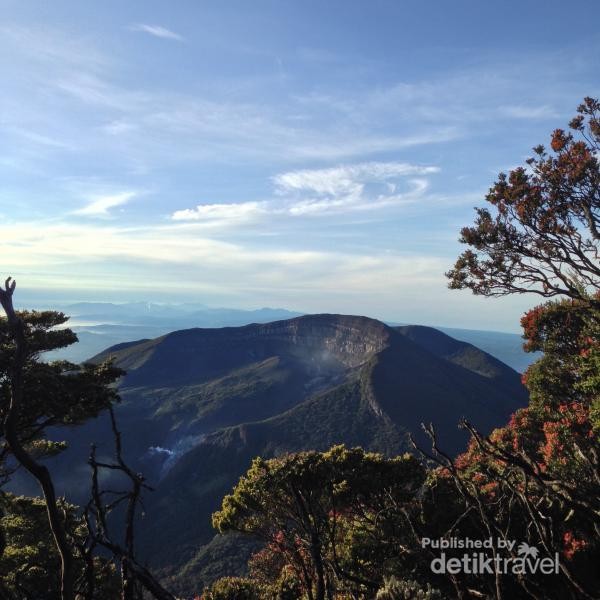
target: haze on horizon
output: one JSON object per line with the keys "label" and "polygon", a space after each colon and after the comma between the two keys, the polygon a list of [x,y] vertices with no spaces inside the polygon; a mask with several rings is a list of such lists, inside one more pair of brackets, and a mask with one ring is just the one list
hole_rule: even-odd
{"label": "haze on horizon", "polygon": [[600,96],[597,66],[600,62],[600,4],[583,0],[486,3],[473,0],[342,2],[215,1],[166,3],[153,1],[87,3],[4,0],[0,29],[0,65],[4,87],[0,100],[0,247],[4,273],[18,279],[21,304],[56,300],[187,302],[241,308],[276,306],[298,311],[362,314],[390,321],[516,332],[520,315],[536,301],[531,298],[482,299],[447,290],[444,275],[460,251],[459,229],[470,222],[498,172],[522,164],[535,144],[546,143],[552,129],[565,126],[583,96]]}

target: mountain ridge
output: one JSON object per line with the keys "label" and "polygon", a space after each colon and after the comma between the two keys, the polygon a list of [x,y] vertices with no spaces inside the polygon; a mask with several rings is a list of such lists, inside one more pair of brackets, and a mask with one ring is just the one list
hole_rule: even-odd
{"label": "mountain ridge", "polygon": [[148,500],[148,509],[159,515],[140,537],[150,559],[163,568],[174,554],[192,560],[196,552],[213,537],[209,516],[256,455],[267,457],[308,449],[325,449],[335,443],[358,445],[390,455],[411,449],[409,431],[423,444],[427,443],[420,429],[420,422],[436,422],[442,445],[455,453],[466,443],[466,435],[456,427],[460,418],[467,415],[485,432],[504,422],[510,413],[525,403],[526,395],[517,373],[490,355],[434,329],[421,326],[392,327],[369,317],[322,314],[302,316],[270,323],[215,329],[195,328],[171,333],[152,340],[110,348],[94,358],[95,362],[113,356],[117,365],[130,369],[121,388],[125,402],[135,402],[148,395],[164,394],[157,385],[163,386],[170,399],[158,402],[157,414],[167,419],[175,413],[187,415],[182,421],[172,421],[170,433],[162,442],[176,444],[177,435],[200,436],[163,472],[155,495]]}
{"label": "mountain ridge", "polygon": [[[412,449],[408,437],[411,432],[420,444],[427,445],[419,424],[434,422],[443,448],[454,454],[464,449],[467,435],[456,427],[460,417],[467,416],[485,433],[504,423],[512,412],[526,403],[527,396],[518,373],[485,352],[430,328],[419,326],[391,327],[372,318],[351,315],[319,314],[237,327],[184,329],[153,338],[113,345],[91,359],[94,363],[113,357],[116,365],[128,371],[118,384],[122,401],[115,407],[125,454],[132,469],[143,472],[156,491],[146,497],[146,508],[152,518],[139,529],[140,549],[148,563],[176,576],[180,569],[190,567],[214,536],[209,517],[256,456],[270,457],[301,450],[324,449],[339,443],[394,455]],[[79,427],[56,432],[56,438],[67,440],[69,447],[59,460],[49,460],[59,491],[78,504],[87,499],[81,485],[90,440],[97,444],[99,456],[111,456],[113,444],[108,419],[103,415]]]}

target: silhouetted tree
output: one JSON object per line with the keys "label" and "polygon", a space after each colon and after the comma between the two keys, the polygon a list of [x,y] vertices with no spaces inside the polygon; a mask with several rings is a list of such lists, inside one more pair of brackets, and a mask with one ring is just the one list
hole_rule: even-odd
{"label": "silhouetted tree", "polygon": [[68,319],[60,312],[16,312],[13,305],[15,282],[8,278],[0,292],[0,303],[7,317],[0,322],[0,384],[2,388],[2,453],[4,461],[12,459],[29,472],[39,483],[45,502],[48,520],[61,562],[61,600],[73,600],[75,571],[73,547],[69,540],[64,518],[49,471],[38,458],[61,450],[61,444],[46,440],[45,433],[49,426],[77,424],[107,408],[118,397],[111,385],[122,372],[108,364],[79,366],[63,361],[48,364],[39,360],[41,353],[68,345],[77,340],[71,331],[54,329]]}
{"label": "silhouetted tree", "polygon": [[[0,320],[0,384],[1,402],[0,475],[5,483],[16,468],[25,468],[39,483],[44,499],[18,498],[5,494],[0,505],[3,524],[0,548],[0,569],[11,572],[4,595],[14,592],[18,598],[55,598],[57,586],[62,600],[107,600],[119,594],[122,600],[141,600],[145,589],[158,600],[174,600],[147,568],[140,564],[135,555],[135,521],[143,489],[149,489],[140,473],[136,473],[127,465],[122,454],[121,437],[112,407],[119,398],[114,383],[124,373],[110,363],[77,365],[66,361],[43,362],[43,353],[64,347],[77,341],[76,335],[69,329],[59,328],[69,319],[60,312],[15,311],[13,303],[15,282],[8,278],[0,292],[0,302],[7,317]],[[98,462],[93,448],[89,461],[92,471],[92,497],[83,513],[57,496],[50,472],[41,460],[64,450],[64,444],[46,439],[48,427],[77,425],[97,415],[102,411],[109,411],[115,443],[115,463]],[[131,487],[120,492],[103,491],[99,483],[99,472],[103,468],[123,475]],[[108,515],[122,503],[126,504],[123,543],[117,541],[118,536],[109,532]],[[95,553],[99,546],[109,551],[121,568],[121,591],[116,588],[113,563]],[[40,522],[41,511],[46,512],[46,524]]]}
{"label": "silhouetted tree", "polygon": [[[548,557],[561,554],[560,573],[551,586],[528,573],[509,581],[496,574],[493,596],[500,599],[504,593],[536,598],[598,598],[600,583],[594,566],[600,559],[600,449],[598,437],[600,430],[600,171],[600,102],[587,97],[570,123],[570,134],[559,128],[552,133],[550,154],[541,146],[534,148],[535,156],[527,161],[528,167],[514,169],[508,177],[501,174],[486,198],[494,210],[477,209],[476,225],[462,229],[461,241],[472,247],[459,257],[453,270],[447,272],[451,288],[469,288],[476,294],[492,296],[516,293],[532,293],[547,297],[563,296],[567,299],[550,301],[527,312],[522,320],[526,350],[543,352],[542,358],[528,368],[522,379],[530,393],[530,406],[515,413],[508,425],[485,437],[467,422],[463,424],[473,435],[468,451],[454,461],[438,447],[433,428],[427,428],[434,443],[434,459],[443,467],[437,476],[453,481],[462,500],[454,509],[459,513],[465,508],[474,526],[497,536],[525,539]],[[485,590],[484,580],[474,584]]]}
{"label": "silhouetted tree", "polygon": [[[80,550],[86,560],[88,584],[86,598],[93,599],[94,571],[94,549],[99,546],[110,552],[121,568],[121,600],[142,600],[145,589],[157,600],[175,600],[174,596],[167,591],[147,568],[139,562],[135,550],[135,529],[137,512],[142,502],[142,494],[144,490],[153,491],[147,484],[143,475],[132,470],[125,461],[122,453],[121,434],[118,428],[113,408],[108,408],[115,445],[114,462],[105,462],[97,460],[95,446],[92,446],[89,462],[92,469],[92,494],[84,513],[87,536]],[[130,486],[125,490],[102,490],[99,481],[99,474],[102,469],[120,474]],[[122,536],[114,533],[109,525],[110,514],[120,505],[125,505],[124,526],[121,527]]]}
{"label": "silhouetted tree", "polygon": [[598,289],[600,282],[599,250],[600,246],[600,172],[598,157],[600,149],[600,102],[587,97],[578,109],[578,115],[570,123],[571,133],[558,128],[551,136],[551,154],[541,145],[534,148],[535,156],[527,161],[527,166],[512,170],[508,176],[501,173],[485,199],[492,208],[478,208],[474,226],[462,228],[460,241],[471,247],[458,257],[453,269],[447,273],[452,289],[470,288],[475,294],[491,296],[530,292],[546,297],[562,295],[581,300],[590,300],[585,289]]}

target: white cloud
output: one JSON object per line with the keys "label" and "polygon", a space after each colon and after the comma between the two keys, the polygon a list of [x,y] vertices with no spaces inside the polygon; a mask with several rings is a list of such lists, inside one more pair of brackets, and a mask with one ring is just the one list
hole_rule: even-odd
{"label": "white cloud", "polygon": [[410,175],[424,175],[438,172],[439,168],[431,166],[417,166],[405,163],[395,162],[369,162],[353,165],[322,169],[292,171],[277,175],[272,180],[281,193],[287,193],[293,191],[308,191],[324,195],[354,194],[361,189],[362,184],[369,182],[382,182]]}
{"label": "white cloud", "polygon": [[348,205],[348,199],[333,199],[325,200],[311,199],[309,200],[303,200],[295,202],[289,207],[289,214],[293,216],[315,215],[329,213],[337,209],[342,209]]}
{"label": "white cloud", "polygon": [[133,198],[138,195],[138,192],[130,191],[123,192],[114,194],[97,196],[92,197],[89,203],[84,207],[75,211],[74,214],[86,216],[101,216],[109,214],[109,210],[118,206],[124,205]]}
{"label": "white cloud", "polygon": [[178,221],[224,221],[235,220],[233,221],[247,220],[260,215],[266,212],[266,202],[242,202],[244,203],[220,204],[204,204],[198,205],[193,209],[186,209],[175,211],[172,215],[172,219]]}
{"label": "white cloud", "polygon": [[282,173],[272,178],[278,198],[270,201],[223,204],[201,204],[192,209],[177,210],[170,216],[175,221],[198,221],[226,226],[230,226],[262,217],[279,215],[296,217],[381,209],[385,207],[413,202],[422,197],[430,184],[424,176],[437,173],[440,168],[433,166],[422,166],[399,162],[368,162],[325,169],[301,170]]}
{"label": "white cloud", "polygon": [[157,25],[152,25],[140,23],[141,24],[134,24],[129,28],[133,31],[137,31],[146,33],[159,38],[174,40],[178,41],[182,41],[185,39],[182,36],[164,27]]}
{"label": "white cloud", "polygon": [[[338,283],[348,291],[362,293],[368,279],[384,287],[391,272],[406,281],[429,281],[438,276],[444,264],[441,259],[434,257],[387,254],[382,255],[315,250],[259,247],[249,244],[226,242],[205,237],[194,224],[179,224],[160,227],[122,227],[21,222],[0,226],[0,252],[11,259],[5,264],[5,271],[18,274],[26,270],[31,283],[36,283],[38,266],[42,264],[48,277],[61,272],[74,289],[81,284],[79,277],[101,279],[106,272],[115,279],[124,267],[127,286],[136,287],[147,276],[154,282],[157,272],[168,281],[176,281],[184,273],[187,288],[196,281],[194,274],[198,271],[207,285],[224,286],[234,294],[236,288],[271,290],[281,289],[302,290],[307,294],[324,289],[335,290]],[[132,278],[127,265],[135,265],[137,277]]]}
{"label": "white cloud", "polygon": [[386,317],[390,320],[459,326],[474,325],[463,316],[470,311],[479,317],[477,324],[483,328],[491,322],[509,329],[528,304],[522,299],[506,299],[504,306],[510,308],[503,322],[497,305],[473,296],[449,291],[442,274],[448,267],[448,257],[396,252],[360,252],[295,250],[283,247],[261,248],[251,244],[231,243],[204,237],[195,222],[158,227],[130,228],[125,227],[59,224],[48,222],[24,221],[0,224],[0,252],[5,258],[3,270],[17,279],[20,290],[50,289],[55,293],[64,290],[65,296],[72,298],[75,290],[91,290],[95,298],[132,298],[179,301],[185,298],[198,297],[215,305],[263,306],[266,301],[292,309],[311,312],[333,312]]}

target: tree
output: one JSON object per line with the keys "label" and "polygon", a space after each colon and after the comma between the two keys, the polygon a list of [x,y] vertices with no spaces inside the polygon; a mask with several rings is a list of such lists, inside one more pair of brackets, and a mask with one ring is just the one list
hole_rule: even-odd
{"label": "tree", "polygon": [[[507,588],[511,597],[558,598],[594,598],[600,586],[595,565],[600,559],[600,449],[598,437],[600,430],[600,237],[600,171],[598,159],[600,148],[600,102],[586,97],[570,125],[570,134],[559,128],[552,133],[550,154],[541,146],[534,148],[535,156],[527,161],[528,167],[513,170],[508,177],[502,173],[486,197],[495,212],[480,207],[473,226],[462,229],[461,241],[469,245],[448,274],[451,288],[469,288],[476,294],[491,296],[518,293],[533,293],[548,298],[563,296],[530,310],[522,319],[526,351],[543,351],[543,356],[527,370],[522,379],[530,393],[530,406],[515,413],[508,425],[484,437],[467,422],[463,423],[473,436],[468,451],[454,460],[438,448],[433,429],[429,429],[435,451],[431,457],[442,466],[436,476],[454,483],[462,501],[453,507],[458,515],[463,511],[460,528],[471,525],[499,536],[523,537],[547,556],[561,553],[560,574],[552,586],[527,573],[509,582],[496,575],[492,594],[499,599]],[[485,590],[486,582],[475,582],[475,586]]]}
{"label": "tree", "polygon": [[[138,510],[142,501],[143,490],[153,490],[145,481],[143,474],[133,471],[123,458],[121,436],[112,406],[108,406],[115,446],[114,462],[98,461],[96,455],[96,448],[93,444],[88,462],[92,469],[92,483],[91,498],[84,510],[86,537],[78,547],[86,563],[86,600],[95,600],[95,561],[94,550],[98,546],[110,552],[116,562],[120,564],[121,578],[121,600],[142,600],[145,590],[158,600],[175,600],[175,597],[162,586],[151,572],[136,558],[135,545],[135,524]],[[99,482],[99,474],[102,469],[120,474],[130,487],[124,490],[102,489]],[[109,525],[110,514],[121,505],[125,506],[124,524],[122,534],[123,541],[119,541],[119,535],[114,536]]]}
{"label": "tree", "polygon": [[[0,371],[1,403],[0,474],[5,482],[16,468],[24,467],[39,483],[44,500],[27,498],[15,499],[5,495],[0,509],[3,525],[0,540],[0,567],[17,569],[17,573],[37,574],[47,570],[47,578],[37,582],[49,594],[53,594],[53,582],[58,578],[61,600],[73,600],[76,595],[83,600],[108,599],[116,593],[113,576],[114,564],[96,553],[98,546],[110,551],[115,561],[121,565],[121,600],[139,600],[145,590],[159,600],[175,600],[136,558],[134,546],[134,525],[143,490],[148,489],[143,476],[129,468],[122,454],[121,439],[112,406],[119,398],[114,382],[124,373],[110,363],[76,365],[66,361],[44,362],[39,359],[44,353],[73,343],[78,339],[70,329],[56,329],[67,321],[67,316],[58,312],[15,311],[13,304],[14,283],[9,277],[0,291],[0,301],[7,318],[0,320]],[[46,439],[48,427],[73,426],[98,415],[102,411],[109,411],[115,442],[115,462],[98,462],[93,448],[90,457],[92,498],[83,512],[57,497],[50,473],[41,460],[64,449],[64,444]],[[98,473],[102,469],[118,472],[132,485],[130,489],[119,491],[101,490]],[[126,504],[123,544],[108,529],[108,515],[121,504]],[[20,594],[31,582],[24,576],[13,581],[13,588]],[[43,508],[48,524],[40,526],[40,512]],[[56,551],[45,551],[50,538]],[[60,577],[55,577],[56,566],[60,565]]]}
{"label": "tree", "polygon": [[[0,556],[0,596],[3,600],[27,598],[46,599],[55,599],[60,588],[60,558],[49,527],[45,502],[41,498],[21,496],[5,493],[0,496],[0,504],[4,514],[0,520],[0,524],[6,540],[6,546]],[[74,555],[76,587],[81,589],[80,584],[87,574],[84,555],[77,549],[83,545],[87,536],[87,530],[78,508],[60,499],[59,506],[65,518],[65,526],[68,536],[74,547]],[[92,557],[93,568],[90,574],[94,579],[93,587],[96,593],[92,596],[82,595],[81,598],[115,599],[119,597],[119,582],[114,565],[107,557]]]}
{"label": "tree", "polygon": [[570,123],[571,133],[557,128],[551,138],[552,155],[541,145],[534,148],[535,156],[527,161],[527,166],[515,169],[507,176],[502,172],[485,198],[492,208],[478,208],[474,226],[462,228],[460,241],[472,247],[460,255],[453,269],[447,273],[452,289],[470,288],[477,295],[497,296],[515,293],[534,293],[544,297],[563,295],[578,300],[591,300],[585,290],[597,290],[600,284],[600,265],[598,261],[600,246],[600,169],[598,159],[600,148],[600,101],[587,97],[578,108],[578,115]]}
{"label": "tree", "polygon": [[442,600],[440,592],[434,589],[429,584],[423,589],[417,582],[409,580],[407,581],[397,580],[394,576],[385,581],[385,585],[377,593],[375,600]]}
{"label": "tree", "polygon": [[310,600],[322,600],[326,597],[331,598],[340,583],[348,582],[375,591],[382,582],[369,580],[345,569],[340,553],[347,524],[354,521],[372,522],[385,506],[390,496],[399,501],[411,502],[424,479],[424,470],[417,460],[409,454],[389,460],[378,454],[368,453],[359,448],[348,449],[337,445],[327,452],[303,452],[269,460],[255,459],[246,475],[242,477],[231,494],[224,498],[221,510],[213,515],[213,524],[220,532],[238,531],[258,536],[268,544],[271,552],[279,553],[303,585],[304,590]]}
{"label": "tree", "polygon": [[225,577],[218,580],[212,584],[209,589],[205,590],[199,600],[260,600],[265,598],[265,591],[258,583],[251,579],[247,579],[236,577]]}
{"label": "tree", "polygon": [[117,392],[110,386],[122,372],[108,363],[100,365],[76,365],[63,361],[47,364],[39,360],[41,353],[68,345],[76,341],[76,337],[70,330],[55,330],[57,326],[65,323],[67,319],[61,312],[15,312],[12,298],[17,283],[8,278],[0,292],[0,302],[7,318],[0,323],[0,384],[2,388],[2,458],[11,458],[28,471],[39,483],[45,502],[49,526],[60,558],[61,570],[61,600],[73,600],[75,567],[73,548],[68,538],[64,518],[49,471],[39,459],[50,452],[60,451],[60,444],[46,440],[45,431],[51,426],[76,424],[99,413],[117,399]]}

